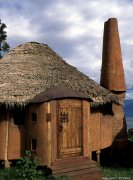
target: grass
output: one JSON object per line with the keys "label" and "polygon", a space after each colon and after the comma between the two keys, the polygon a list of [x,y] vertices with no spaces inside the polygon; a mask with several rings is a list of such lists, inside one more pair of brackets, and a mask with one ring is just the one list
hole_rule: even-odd
{"label": "grass", "polygon": [[[112,166],[114,167],[101,167],[102,170],[103,180],[132,180],[133,178],[133,168],[126,168],[118,167]],[[8,169],[4,168],[6,169],[0,169],[0,180],[19,180],[16,178],[17,179],[13,178],[12,179],[13,172],[14,174],[14,169],[12,168]],[[34,179],[35,180],[69,180],[69,178],[67,177],[61,177],[55,178],[51,176],[47,177],[41,176]]]}
{"label": "grass", "polygon": [[128,130],[128,141],[133,142],[133,128],[132,128]]}
{"label": "grass", "polygon": [[102,167],[101,170],[102,168],[103,179],[107,180],[111,179],[112,180],[117,180],[121,179],[122,180],[132,180],[133,178],[133,168],[128,168],[114,167]]}
{"label": "grass", "polygon": [[115,157],[115,163],[111,166],[106,167],[105,165],[105,167],[101,167],[103,176],[103,180],[132,180],[133,178],[133,135],[129,133],[128,136],[128,148],[126,153],[126,157],[125,159],[123,155],[117,154]]}
{"label": "grass", "polygon": [[[22,179],[24,178],[20,179],[19,177],[19,179],[14,177],[15,173],[14,168],[4,168],[6,169],[3,168],[1,169],[0,170],[0,180],[30,180],[28,179]],[[52,176],[46,176],[48,177],[43,176],[39,176],[33,179],[34,180],[68,180],[71,178],[64,176],[56,177],[56,178]]]}
{"label": "grass", "polygon": [[128,135],[128,141],[133,142],[133,136],[132,135]]}

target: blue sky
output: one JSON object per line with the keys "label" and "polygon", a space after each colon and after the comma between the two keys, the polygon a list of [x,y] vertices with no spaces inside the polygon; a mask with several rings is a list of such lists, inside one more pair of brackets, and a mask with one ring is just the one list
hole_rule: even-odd
{"label": "blue sky", "polygon": [[133,89],[129,89],[128,91],[127,89],[126,96],[126,100],[133,100]]}
{"label": "blue sky", "polygon": [[131,0],[86,0],[22,0],[24,1],[16,0],[0,0],[0,17],[3,23],[6,23],[7,27],[8,39],[7,39],[11,47],[13,48],[18,45],[24,43],[28,41],[35,41],[48,44],[51,48],[59,54],[65,60],[72,65],[76,66],[78,69],[99,83],[100,75],[101,64],[102,54],[102,48],[103,32],[104,22],[108,20],[109,18],[114,17],[118,19],[123,59],[123,61],[125,72],[125,76],[127,87],[128,88],[133,86],[132,76],[133,78],[133,24],[133,1]]}

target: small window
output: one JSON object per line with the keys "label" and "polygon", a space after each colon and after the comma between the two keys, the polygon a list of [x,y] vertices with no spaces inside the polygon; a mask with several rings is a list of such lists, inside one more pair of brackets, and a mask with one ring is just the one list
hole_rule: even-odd
{"label": "small window", "polygon": [[35,122],[37,121],[37,113],[32,113],[32,121]]}
{"label": "small window", "polygon": [[36,139],[32,139],[31,145],[31,149],[32,151],[36,151],[37,145],[37,140]]}
{"label": "small window", "polygon": [[16,109],[16,111],[15,109],[13,113],[14,125],[24,125],[25,117],[25,110]]}

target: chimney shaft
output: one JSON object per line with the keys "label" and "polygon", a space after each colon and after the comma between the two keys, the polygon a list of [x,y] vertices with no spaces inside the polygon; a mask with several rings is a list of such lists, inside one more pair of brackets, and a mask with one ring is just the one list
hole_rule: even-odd
{"label": "chimney shaft", "polygon": [[124,74],[123,66],[122,62],[122,58],[120,42],[119,36],[117,19],[116,18],[112,18],[105,22],[104,27],[103,47],[102,62],[101,78],[100,83],[102,86],[110,90],[110,91],[121,92],[126,91],[125,81]]}

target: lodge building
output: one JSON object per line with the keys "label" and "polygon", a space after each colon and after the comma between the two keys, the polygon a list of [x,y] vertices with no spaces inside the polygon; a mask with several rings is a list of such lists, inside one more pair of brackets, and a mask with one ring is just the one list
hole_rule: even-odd
{"label": "lodge building", "polygon": [[66,62],[46,44],[31,42],[18,46],[12,50],[0,60],[0,160],[4,162],[5,166],[9,166],[10,162],[23,156],[24,150],[29,150],[41,159],[40,165],[50,167],[54,174],[68,174],[71,176],[75,174],[77,166],[70,171],[69,169],[62,170],[64,162],[70,170],[72,165],[79,163],[79,166],[88,164],[88,171],[83,168],[80,174],[86,174],[86,177],[89,177],[90,168],[95,167],[97,173],[98,171],[97,166],[93,160],[96,155],[96,161],[100,162],[100,152],[108,147],[121,149],[125,146],[126,140],[126,126],[123,108],[123,102],[126,91],[122,58],[118,28],[117,19],[112,18],[105,22],[104,30],[103,47],[102,64],[100,85],[95,82],[77,69]]}

